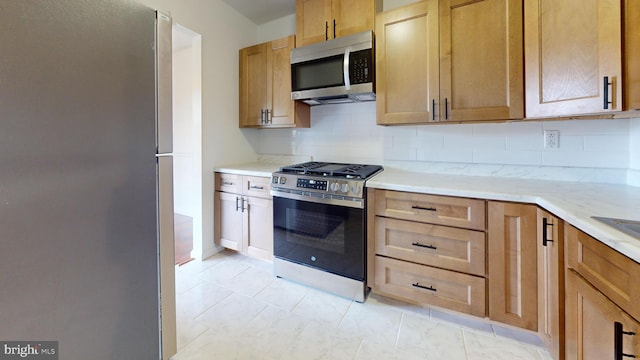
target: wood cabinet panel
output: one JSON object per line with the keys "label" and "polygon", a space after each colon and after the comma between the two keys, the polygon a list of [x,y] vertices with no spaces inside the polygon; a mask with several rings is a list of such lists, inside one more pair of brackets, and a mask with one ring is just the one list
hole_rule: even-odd
{"label": "wood cabinet panel", "polygon": [[246,229],[244,243],[245,245],[244,252],[250,256],[270,261],[273,260],[273,200],[254,197],[247,197],[244,221],[246,222],[244,228]]}
{"label": "wood cabinet panel", "polygon": [[605,295],[636,319],[640,319],[640,285],[638,281],[640,277],[640,264],[637,263],[572,226],[568,226],[566,230],[566,237],[567,265],[596,287]]}
{"label": "wood cabinet panel", "polygon": [[240,210],[242,206],[242,197],[236,194],[221,192],[215,192],[216,201],[216,216],[219,216],[219,229],[218,227],[220,245],[226,248],[238,251],[242,251],[243,247],[243,214]]}
{"label": "wood cabinet panel", "polygon": [[216,172],[214,179],[215,186],[215,190],[225,192],[241,194],[242,192],[242,176],[234,174],[224,173],[220,173]]}
{"label": "wood cabinet panel", "polygon": [[438,31],[438,0],[428,0],[381,13],[376,18],[376,95],[377,123],[383,125],[435,122],[435,107],[439,102],[439,91],[438,78],[439,74]]}
{"label": "wood cabinet panel", "polygon": [[375,286],[377,291],[388,296],[418,303],[426,303],[481,317],[485,317],[485,279],[483,278],[406,262],[376,255],[375,262]]}
{"label": "wood cabinet panel", "polygon": [[427,265],[473,274],[480,276],[485,276],[485,233],[476,231],[391,219],[380,217],[375,217],[375,250],[377,254]]}
{"label": "wood cabinet panel", "polygon": [[329,39],[329,26],[328,22],[332,19],[331,14],[331,0],[296,0],[296,38],[298,47],[325,41]]}
{"label": "wood cabinet panel", "polygon": [[375,211],[376,215],[400,219],[450,226],[480,230],[485,230],[485,201],[483,200],[413,193],[384,190],[378,190],[375,199]]}
{"label": "wood cabinet panel", "polygon": [[296,0],[296,34],[298,47],[325,41],[343,36],[374,29],[375,10],[382,8],[382,0]]}
{"label": "wood cabinet panel", "polygon": [[240,110],[239,127],[277,128],[282,127],[310,127],[310,106],[301,102],[296,102],[291,99],[290,49],[294,48],[295,43],[294,35],[241,49],[239,53],[240,63]]}
{"label": "wood cabinet panel", "polygon": [[440,0],[440,108],[440,119],[447,121],[511,119],[522,119],[524,115],[524,71],[523,48],[523,8],[522,1],[516,0]]}
{"label": "wood cabinet panel", "polygon": [[488,263],[489,317],[494,320],[531,330],[537,331],[537,271],[536,238],[537,211],[534,205],[488,201]]}
{"label": "wood cabinet panel", "polygon": [[[582,360],[619,359],[625,358],[622,353],[636,357],[640,357],[640,342],[638,338],[640,333],[640,324],[629,316],[600,292],[572,270],[568,270],[566,288],[567,293],[566,334],[566,358]],[[620,354],[615,357],[616,337],[621,339]],[[616,330],[616,323],[621,324],[621,329]],[[628,332],[633,334],[624,334],[620,331]]]}
{"label": "wood cabinet panel", "polygon": [[564,275],[564,222],[545,210],[537,208],[537,242],[538,314],[538,331],[547,348],[554,359],[561,359],[564,355],[564,317],[565,311],[564,290],[565,286]]}
{"label": "wood cabinet panel", "polygon": [[273,257],[273,202],[270,193],[270,178],[266,177],[248,176],[215,172],[214,215],[215,239],[222,246],[250,256],[270,261]]}
{"label": "wood cabinet panel", "polygon": [[[525,14],[526,110],[526,117],[544,117],[622,111],[622,39],[621,2],[617,0],[594,0],[586,3],[582,0],[525,0]],[[611,102],[608,109],[604,109],[605,94],[604,77],[608,77],[613,85],[607,87],[608,97]]]}

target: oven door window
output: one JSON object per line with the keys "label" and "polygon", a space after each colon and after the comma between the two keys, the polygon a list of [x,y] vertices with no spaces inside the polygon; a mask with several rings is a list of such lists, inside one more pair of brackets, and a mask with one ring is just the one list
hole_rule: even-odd
{"label": "oven door window", "polygon": [[274,197],[274,255],[282,259],[310,266],[336,274],[358,280],[364,280],[365,266],[365,243],[364,210],[333,205],[315,203]]}

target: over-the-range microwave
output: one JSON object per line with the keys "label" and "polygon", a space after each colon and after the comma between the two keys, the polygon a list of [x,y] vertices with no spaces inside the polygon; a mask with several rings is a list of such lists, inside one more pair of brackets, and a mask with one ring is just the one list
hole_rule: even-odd
{"label": "over-the-range microwave", "polygon": [[291,49],[291,60],[292,100],[300,100],[310,105],[329,104],[375,100],[375,65],[373,32],[366,31],[298,48]]}

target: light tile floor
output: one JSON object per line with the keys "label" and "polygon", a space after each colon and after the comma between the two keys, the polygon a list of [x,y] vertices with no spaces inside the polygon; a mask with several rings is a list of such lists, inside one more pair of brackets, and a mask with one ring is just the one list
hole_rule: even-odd
{"label": "light tile floor", "polygon": [[540,346],[540,340],[532,333],[495,325],[470,317],[412,305],[371,294],[363,304],[352,301],[285,280],[274,277],[270,263],[246,257],[230,251],[225,251],[204,261],[194,260],[176,269],[178,352],[172,359],[179,360],[208,359],[397,359],[477,360],[551,360],[550,354]]}

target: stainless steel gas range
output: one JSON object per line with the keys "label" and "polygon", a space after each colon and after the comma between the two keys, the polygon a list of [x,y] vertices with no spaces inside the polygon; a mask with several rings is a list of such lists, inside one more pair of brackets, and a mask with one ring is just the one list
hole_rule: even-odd
{"label": "stainless steel gas range", "polygon": [[366,294],[366,180],[383,170],[382,166],[370,165],[316,162],[309,162],[283,167],[272,175],[272,184],[274,228],[274,271],[276,276],[295,281],[349,298],[360,302],[364,301]]}

